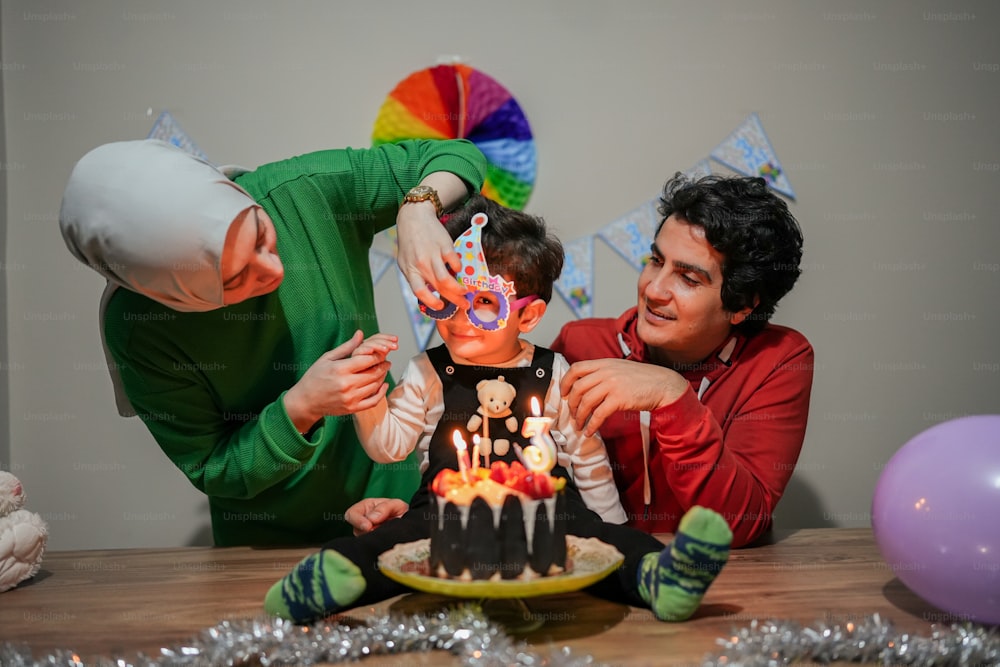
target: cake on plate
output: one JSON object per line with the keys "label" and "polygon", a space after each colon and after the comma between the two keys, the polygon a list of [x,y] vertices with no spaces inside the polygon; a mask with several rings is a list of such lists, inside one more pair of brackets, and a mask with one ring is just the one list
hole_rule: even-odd
{"label": "cake on plate", "polygon": [[565,495],[563,491],[566,480],[546,473],[527,471],[519,461],[509,464],[498,460],[489,468],[462,471],[442,470],[431,484],[432,495],[429,570],[431,576],[468,580],[525,580],[562,574],[567,571]]}

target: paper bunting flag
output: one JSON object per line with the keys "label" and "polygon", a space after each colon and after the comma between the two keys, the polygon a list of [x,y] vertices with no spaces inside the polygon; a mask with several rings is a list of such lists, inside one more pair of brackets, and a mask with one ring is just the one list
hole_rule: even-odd
{"label": "paper bunting flag", "polygon": [[589,236],[582,239],[564,243],[565,260],[561,276],[554,286],[556,290],[570,307],[577,318],[593,316],[593,237]]}
{"label": "paper bunting flag", "polygon": [[702,160],[683,172],[685,176],[693,180],[696,180],[711,175],[712,171],[711,164],[707,158]]}
{"label": "paper bunting flag", "polygon": [[772,189],[794,200],[795,195],[781,166],[772,148],[757,114],[753,113],[711,153],[710,157],[740,174],[764,178]]}
{"label": "paper bunting flag", "polygon": [[371,248],[369,251],[369,263],[371,271],[373,285],[377,284],[388,268],[394,261],[394,257],[378,250]]}
{"label": "paper bunting flag", "polygon": [[660,217],[657,208],[660,197],[654,197],[598,231],[597,235],[638,271],[642,270],[650,254],[650,248]]}
{"label": "paper bunting flag", "polygon": [[[650,255],[650,248],[661,219],[658,209],[659,203],[659,195],[627,213],[598,231],[597,235],[639,272],[643,269]],[[682,173],[687,177],[695,180],[712,174],[711,164],[706,157]]]}
{"label": "paper bunting flag", "polygon": [[172,144],[204,160],[208,161],[207,157],[181,128],[171,114],[167,111],[163,111],[155,122],[147,138],[152,139],[158,139]]}
{"label": "paper bunting flag", "polygon": [[380,236],[388,240],[392,247],[393,251],[393,257],[397,256],[398,248],[398,234],[396,229],[394,226],[379,233]]}
{"label": "paper bunting flag", "polygon": [[404,300],[418,349],[422,351],[426,348],[431,336],[435,330],[434,320],[430,319],[420,311],[418,302],[409,284],[401,271],[397,268],[396,272],[400,287],[400,290]]}

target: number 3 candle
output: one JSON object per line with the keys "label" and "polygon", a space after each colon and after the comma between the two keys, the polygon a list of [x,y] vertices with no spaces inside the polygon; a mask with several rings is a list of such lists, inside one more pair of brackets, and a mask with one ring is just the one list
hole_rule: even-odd
{"label": "number 3 candle", "polygon": [[526,469],[532,472],[543,472],[548,473],[556,464],[556,450],[555,443],[549,432],[554,421],[552,418],[542,417],[537,397],[531,397],[532,416],[525,418],[522,430],[522,435],[529,438],[532,444],[525,448],[521,453],[522,461]]}

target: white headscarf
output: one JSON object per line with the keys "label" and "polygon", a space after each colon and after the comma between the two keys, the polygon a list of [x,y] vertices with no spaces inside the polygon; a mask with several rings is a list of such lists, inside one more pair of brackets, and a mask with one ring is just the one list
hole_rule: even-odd
{"label": "white headscarf", "polygon": [[64,194],[60,214],[61,231],[68,247],[75,256],[114,283],[129,288],[178,311],[205,311],[223,307],[223,283],[221,273],[221,257],[227,231],[239,214],[256,204],[248,193],[207,162],[163,141],[139,140],[106,144],[89,152],[75,165]]}
{"label": "white headscarf", "polygon": [[[213,165],[159,139],[109,143],[89,151],[74,167],[63,197],[60,215],[61,234],[73,255],[109,280],[101,301],[99,325],[103,336],[105,305],[119,285],[144,295],[175,310],[188,312],[213,310],[224,306],[221,258],[227,232],[238,215],[256,204],[251,196]],[[105,351],[115,388],[120,413],[135,415],[125,396],[115,364],[105,344]]]}

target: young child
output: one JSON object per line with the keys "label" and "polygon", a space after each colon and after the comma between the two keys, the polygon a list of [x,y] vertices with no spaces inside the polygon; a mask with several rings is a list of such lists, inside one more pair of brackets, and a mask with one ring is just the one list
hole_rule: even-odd
{"label": "young child", "polygon": [[[407,513],[360,536],[336,539],[306,558],[269,590],[265,599],[266,612],[304,623],[356,606],[374,603],[410,590],[377,571],[377,556],[395,545],[429,537],[430,483],[441,469],[458,469],[452,435],[457,429],[464,434],[481,404],[475,387],[482,380],[502,379],[517,389],[510,407],[514,420],[496,419],[489,421],[489,441],[483,440],[481,466],[497,460],[515,461],[518,448],[528,444],[516,429],[530,413],[530,397],[544,397],[544,416],[554,418],[552,434],[557,446],[557,464],[551,474],[567,478],[567,533],[583,537],[595,537],[616,547],[625,557],[622,567],[587,590],[603,597],[652,609],[660,620],[685,620],[696,610],[706,590],[726,561],[732,536],[726,521],[713,511],[695,506],[682,520],[676,537],[666,548],[652,535],[620,524],[626,520],[602,440],[577,430],[558,386],[569,365],[562,356],[520,338],[535,328],[544,314],[563,263],[562,245],[547,232],[542,219],[506,208],[477,195],[445,222],[463,260],[459,278],[469,287],[467,312],[449,303],[440,312],[421,307],[433,319],[444,344],[413,357],[395,391],[373,408],[354,415],[355,427],[366,452],[377,462],[401,461],[416,448],[420,455],[422,480]],[[377,333],[362,345],[365,353],[386,354],[395,347],[395,337]]]}

